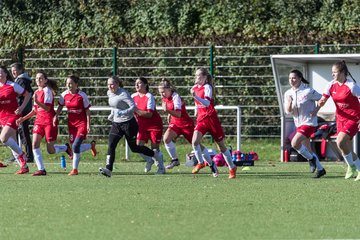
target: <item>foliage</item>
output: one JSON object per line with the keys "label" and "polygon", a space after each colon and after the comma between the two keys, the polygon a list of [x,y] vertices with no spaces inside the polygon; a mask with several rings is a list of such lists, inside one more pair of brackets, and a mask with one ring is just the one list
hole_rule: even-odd
{"label": "foliage", "polygon": [[103,47],[145,45],[203,45],[213,41],[222,44],[230,44],[236,42],[240,44],[258,43],[269,44],[273,41],[286,43],[311,43],[319,41],[330,43],[343,41],[357,43],[357,39],[352,37],[359,33],[360,7],[357,1],[327,0],[303,0],[297,1],[277,0],[263,1],[259,0],[249,1],[228,0],[222,1],[167,0],[145,1],[123,0],[119,1],[109,0],[80,0],[76,1],[66,0],[62,1],[46,0],[3,0],[1,4],[1,13],[0,26],[2,37],[0,43],[3,48],[30,47],[42,48],[47,47]]}

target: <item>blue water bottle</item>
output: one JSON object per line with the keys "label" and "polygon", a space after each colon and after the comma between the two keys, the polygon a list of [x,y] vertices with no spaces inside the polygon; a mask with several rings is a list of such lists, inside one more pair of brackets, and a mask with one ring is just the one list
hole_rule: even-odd
{"label": "blue water bottle", "polygon": [[232,161],[235,162],[237,161],[237,154],[235,152],[235,150],[232,156]]}
{"label": "blue water bottle", "polygon": [[66,170],[66,160],[64,155],[63,154],[60,158],[61,169],[62,168],[64,170]]}

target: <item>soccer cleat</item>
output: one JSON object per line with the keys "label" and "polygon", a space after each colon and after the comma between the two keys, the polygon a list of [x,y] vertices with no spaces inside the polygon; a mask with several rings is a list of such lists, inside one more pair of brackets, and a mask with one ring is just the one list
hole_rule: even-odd
{"label": "soccer cleat", "polygon": [[359,181],[360,179],[360,172],[358,170],[358,174],[355,180],[353,181]]}
{"label": "soccer cleat", "polygon": [[99,172],[102,176],[103,175],[107,177],[111,177],[112,173],[109,169],[105,168],[99,168]]}
{"label": "soccer cleat", "polygon": [[96,141],[94,140],[92,141],[91,142],[91,152],[93,157],[95,157],[97,154],[96,145]]}
{"label": "soccer cleat", "polygon": [[232,179],[236,178],[236,174],[237,168],[235,165],[235,167],[230,169],[229,172],[229,177],[227,178]]}
{"label": "soccer cleat", "polygon": [[309,160],[310,172],[313,173],[316,171],[316,160],[314,155],[313,158]]}
{"label": "soccer cleat", "polygon": [[211,166],[210,167],[210,168],[212,172],[213,177],[218,177],[219,173],[216,165],[214,161]]}
{"label": "soccer cleat", "polygon": [[32,176],[45,176],[47,174],[45,169],[43,170],[39,170],[33,173]]}
{"label": "soccer cleat", "polygon": [[197,164],[192,170],[192,173],[195,174],[197,174],[201,169],[205,167],[205,163],[199,163],[201,164]]}
{"label": "soccer cleat", "polygon": [[353,177],[355,177],[356,173],[356,167],[355,165],[351,166],[348,165],[347,171],[345,175],[345,179],[349,179]]}
{"label": "soccer cleat", "polygon": [[316,174],[312,177],[315,178],[320,178],[325,175],[326,175],[326,173],[325,169],[320,170],[316,171]]}
{"label": "soccer cleat", "polygon": [[67,148],[66,151],[66,152],[71,160],[73,159],[73,152],[71,147],[69,143],[67,143],[65,144]]}
{"label": "soccer cleat", "polygon": [[0,163],[0,168],[4,168],[8,166],[7,165],[1,162]]}
{"label": "soccer cleat", "polygon": [[20,165],[21,168],[26,168],[27,166],[26,161],[27,163],[27,159],[25,153],[22,153],[22,154],[18,156],[18,158]]}
{"label": "soccer cleat", "polygon": [[73,176],[78,175],[78,170],[76,169],[72,169],[68,175],[69,176]]}
{"label": "soccer cleat", "polygon": [[28,173],[29,172],[29,168],[27,166],[25,167],[21,167],[19,171],[15,173],[15,174],[19,175]]}
{"label": "soccer cleat", "polygon": [[159,167],[156,173],[158,175],[166,174],[165,173],[165,169],[162,165],[162,167]]}
{"label": "soccer cleat", "polygon": [[154,164],[154,160],[151,159],[150,161],[147,161],[144,171],[146,173],[150,172],[153,164]]}
{"label": "soccer cleat", "polygon": [[166,169],[171,169],[175,167],[175,166],[179,166],[180,164],[179,160],[177,159],[173,159],[175,160],[172,160],[170,164],[166,166]]}

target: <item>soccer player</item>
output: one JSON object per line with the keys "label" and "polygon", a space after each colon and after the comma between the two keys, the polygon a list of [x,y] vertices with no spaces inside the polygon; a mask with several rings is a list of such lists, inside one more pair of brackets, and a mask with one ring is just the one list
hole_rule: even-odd
{"label": "soccer player", "polygon": [[[16,133],[17,129],[16,120],[20,117],[23,110],[26,106],[30,100],[31,96],[26,90],[16,83],[14,82],[10,73],[5,66],[0,66],[0,122],[2,129],[0,135],[0,139],[2,143],[10,148],[14,157],[17,159],[20,165],[20,170],[15,174],[24,174],[30,172],[26,162],[26,155],[18,145],[16,141]],[[17,95],[23,95],[24,97],[22,104],[19,107],[17,99]],[[4,167],[7,166],[0,162],[0,167]]]}
{"label": "soccer player", "polygon": [[300,71],[295,69],[289,73],[289,83],[291,88],[285,92],[284,97],[285,112],[292,115],[293,117],[296,128],[296,132],[291,141],[292,147],[300,154],[309,161],[310,167],[310,171],[314,173],[317,168],[314,178],[319,178],[325,175],[326,171],[321,164],[316,154],[312,152],[310,142],[310,136],[315,132],[317,124],[316,105],[315,101],[319,101],[322,95],[308,86],[309,82],[305,79]]}
{"label": "soccer player", "polygon": [[79,84],[80,80],[78,76],[70,75],[66,80],[66,85],[67,89],[60,96],[59,101],[59,105],[55,117],[57,122],[58,116],[61,112],[64,106],[66,106],[68,113],[68,121],[69,139],[72,146],[72,151],[66,151],[72,159],[72,171],[67,175],[71,176],[78,175],[78,168],[81,156],[81,152],[91,150],[92,155],[96,156],[97,152],[95,146],[97,142],[93,141],[89,144],[82,144],[83,140],[85,140],[87,135],[90,131],[90,104],[89,100],[87,96],[84,92],[79,89]]}
{"label": "soccer player", "polygon": [[192,87],[190,92],[194,99],[197,110],[197,120],[192,140],[192,144],[195,155],[199,163],[193,168],[192,173],[197,174],[201,169],[205,167],[205,164],[201,152],[202,154],[200,143],[204,135],[209,132],[215,141],[224,157],[224,158],[228,165],[229,169],[229,178],[232,179],[236,178],[236,172],[237,168],[234,164],[231,157],[230,151],[226,147],[224,141],[225,135],[216,111],[214,107],[214,97],[213,99],[214,88],[212,84],[212,77],[209,73],[206,68],[200,68],[196,70],[195,77],[195,85]]}
{"label": "soccer player", "polygon": [[41,142],[44,136],[46,140],[47,146],[47,151],[49,154],[53,154],[67,151],[68,147],[67,145],[55,145],[58,133],[58,122],[54,120],[55,113],[54,106],[54,97],[55,93],[58,89],[56,81],[48,79],[47,74],[43,71],[38,71],[36,75],[36,83],[38,87],[34,94],[34,106],[31,112],[24,116],[19,118],[16,122],[18,125],[36,115],[33,130],[33,138],[32,145],[34,158],[38,169],[32,176],[43,176],[47,174],[45,168],[40,147]]}
{"label": "soccer player", "polygon": [[[141,77],[136,80],[135,85],[136,92],[131,96],[134,100],[136,107],[135,116],[139,126],[139,132],[137,138],[137,145],[145,145],[150,138],[151,142],[151,148],[161,157],[157,161],[158,169],[157,174],[165,174],[165,169],[162,154],[159,147],[162,137],[163,125],[162,120],[156,109],[156,105],[154,96],[149,92],[149,86],[148,81],[145,77]],[[149,172],[151,168],[154,163],[153,159],[140,153],[140,155],[144,158],[146,162],[145,172]]]}
{"label": "soccer player", "polygon": [[[162,98],[162,107],[164,112],[168,114],[168,118],[169,126],[164,134],[163,139],[166,149],[172,160],[170,164],[166,166],[166,169],[171,169],[175,167],[180,165],[176,151],[176,147],[174,142],[178,136],[183,135],[186,140],[191,144],[194,131],[194,123],[192,119],[188,114],[186,110],[185,103],[176,91],[175,87],[167,80],[163,80],[159,85],[158,90]],[[212,160],[208,152],[207,148],[201,145],[202,155],[205,160],[209,165],[212,171],[214,177],[218,177],[218,172],[217,168],[215,164]]]}
{"label": "soccer player", "polygon": [[107,177],[111,177],[113,169],[113,165],[115,160],[115,153],[116,147],[121,138],[122,138],[124,135],[132,152],[140,153],[151,158],[153,157],[156,159],[160,160],[159,152],[153,151],[145,146],[137,145],[136,141],[136,137],[138,133],[138,124],[134,116],[134,111],[136,110],[136,106],[133,100],[128,92],[124,89],[121,80],[116,76],[111,76],[107,82],[108,90],[107,94],[109,99],[109,106],[112,108],[111,113],[108,118],[112,123],[111,129],[109,135],[108,144],[108,148],[106,160],[106,168],[99,168],[99,173]]}
{"label": "soccer player", "polygon": [[[349,179],[355,176],[357,170],[357,176],[355,181],[360,181],[360,161],[357,155],[352,151],[352,138],[358,133],[360,125],[360,105],[359,101],[360,93],[360,88],[356,83],[349,71],[345,62],[341,61],[333,64],[332,69],[332,74],[333,80],[327,85],[321,98],[318,103],[320,107],[324,106],[329,97],[332,97],[335,104],[336,108],[337,145],[341,152],[344,159],[348,166],[347,171],[345,175],[345,179]],[[352,79],[348,78],[349,75]]]}

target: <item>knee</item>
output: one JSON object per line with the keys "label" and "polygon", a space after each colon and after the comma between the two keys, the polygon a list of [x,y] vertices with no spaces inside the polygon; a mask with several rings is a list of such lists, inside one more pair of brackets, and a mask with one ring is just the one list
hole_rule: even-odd
{"label": "knee", "polygon": [[344,150],[345,144],[344,143],[346,142],[341,139],[337,139],[336,143],[338,147],[340,150]]}

